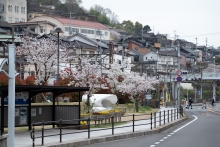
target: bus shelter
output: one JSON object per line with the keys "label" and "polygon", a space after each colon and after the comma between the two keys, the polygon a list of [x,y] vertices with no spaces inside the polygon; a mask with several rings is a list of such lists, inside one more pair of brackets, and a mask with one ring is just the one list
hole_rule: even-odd
{"label": "bus shelter", "polygon": [[[50,106],[51,108],[47,112],[47,116],[40,115],[42,116],[40,117],[49,118],[50,118],[49,121],[57,121],[54,119],[59,119],[55,117],[57,112],[61,109],[56,109],[57,105],[55,105],[55,101],[58,96],[64,93],[76,92],[80,93],[78,95],[78,100],[79,104],[76,108],[71,110],[75,111],[73,110],[77,111],[75,113],[71,112],[69,113],[76,116],[70,118],[80,119],[80,105],[81,97],[80,92],[89,90],[89,87],[80,87],[60,86],[40,86],[20,85],[16,85],[15,88],[15,92],[18,93],[24,92],[28,93],[28,102],[26,106],[26,113],[27,117],[26,123],[22,124],[17,124],[15,123],[16,126],[28,126],[29,130],[31,130],[31,125],[33,117],[32,118],[32,113],[35,113],[30,111],[32,111],[31,99],[38,94],[48,92],[52,93],[52,105]],[[4,128],[7,117],[5,115],[5,111],[7,111],[8,110],[4,108],[7,107],[7,104],[5,104],[5,100],[7,99],[8,93],[8,86],[0,86],[1,107],[0,112],[1,110],[0,117],[1,118],[0,125],[1,123],[0,128],[1,134],[5,133],[4,132]],[[40,121],[44,119],[39,118],[39,122]],[[68,112],[67,111],[66,109],[64,113]],[[55,126],[55,124],[51,124],[53,125],[54,128]],[[60,114],[61,117],[64,114]],[[22,111],[22,109],[19,110]],[[79,122],[76,123],[79,124]]]}

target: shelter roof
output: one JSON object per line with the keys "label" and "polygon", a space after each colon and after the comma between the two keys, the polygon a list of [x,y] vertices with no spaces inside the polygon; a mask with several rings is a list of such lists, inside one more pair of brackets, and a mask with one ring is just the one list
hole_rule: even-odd
{"label": "shelter roof", "polygon": [[[84,91],[88,91],[89,89],[89,87],[78,87],[62,86],[40,86],[24,85],[16,85],[15,88],[15,92],[31,92],[40,93],[47,92],[64,93],[75,92]],[[8,86],[0,86],[0,92],[1,90],[4,91],[8,91]]]}

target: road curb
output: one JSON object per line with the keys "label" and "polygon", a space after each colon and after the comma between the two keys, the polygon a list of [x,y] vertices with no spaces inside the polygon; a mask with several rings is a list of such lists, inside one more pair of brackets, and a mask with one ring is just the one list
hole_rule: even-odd
{"label": "road curb", "polygon": [[93,144],[98,143],[110,141],[124,139],[136,137],[140,136],[144,136],[154,134],[159,133],[178,124],[186,120],[187,119],[184,115],[184,117],[169,123],[156,128],[151,130],[145,131],[139,131],[126,133],[113,135],[110,136],[100,137],[89,139],[85,139],[72,142],[66,143],[61,143],[58,145],[48,145],[44,147],[76,147],[80,146]]}

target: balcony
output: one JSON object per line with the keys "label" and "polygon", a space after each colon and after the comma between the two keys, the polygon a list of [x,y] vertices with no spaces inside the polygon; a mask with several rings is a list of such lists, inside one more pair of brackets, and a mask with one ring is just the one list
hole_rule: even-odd
{"label": "balcony", "polygon": [[161,47],[161,44],[159,43],[154,43],[154,47],[159,48]]}

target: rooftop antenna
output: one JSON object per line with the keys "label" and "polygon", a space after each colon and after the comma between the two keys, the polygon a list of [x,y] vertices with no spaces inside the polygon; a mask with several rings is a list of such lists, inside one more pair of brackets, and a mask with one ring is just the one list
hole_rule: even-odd
{"label": "rooftop antenna", "polygon": [[208,51],[207,47],[207,43],[208,41],[206,37],[206,61],[207,59],[207,49]]}
{"label": "rooftop antenna", "polygon": [[72,25],[72,13],[70,11],[70,22],[69,33],[71,36],[72,32],[72,27],[71,29]]}
{"label": "rooftop antenna", "polygon": [[142,27],[142,41],[143,39],[143,25]]}
{"label": "rooftop antenna", "polygon": [[176,40],[176,31],[174,29],[174,40]]}

